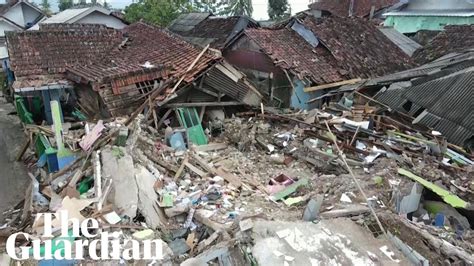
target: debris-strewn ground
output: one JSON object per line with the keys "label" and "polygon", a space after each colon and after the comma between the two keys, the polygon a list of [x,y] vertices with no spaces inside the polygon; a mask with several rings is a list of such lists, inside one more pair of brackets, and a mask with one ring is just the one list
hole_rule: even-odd
{"label": "debris-strewn ground", "polygon": [[[26,189],[34,195],[12,209],[3,230],[28,232],[38,236],[43,229],[42,222],[34,219],[38,212],[67,210],[81,220],[92,217],[99,220],[104,231],[120,232],[120,239],[162,239],[166,252],[162,263],[186,265],[194,261],[242,264],[279,262],[291,265],[308,265],[312,263],[371,264],[375,265],[402,264],[425,259],[432,264],[470,262],[473,253],[472,234],[468,217],[472,195],[472,166],[467,154],[439,138],[423,132],[377,122],[371,107],[362,113],[322,111],[280,113],[270,109],[263,115],[253,112],[241,113],[220,122],[224,125],[220,130],[207,135],[209,145],[195,145],[186,140],[187,148],[178,143],[168,141],[176,132],[170,127],[160,131],[148,126],[141,114],[135,119],[120,118],[108,121],[83,122],[64,131],[64,143],[75,155],[73,162],[58,171],[47,173],[48,166],[40,167],[30,164],[29,170],[36,184]],[[46,127],[29,125],[27,131],[40,132],[54,143],[54,133]],[[32,148],[21,157],[28,162],[37,160]],[[302,241],[314,243],[310,246],[300,246]],[[447,152],[458,154],[451,158]],[[267,250],[263,247],[277,245]]]}

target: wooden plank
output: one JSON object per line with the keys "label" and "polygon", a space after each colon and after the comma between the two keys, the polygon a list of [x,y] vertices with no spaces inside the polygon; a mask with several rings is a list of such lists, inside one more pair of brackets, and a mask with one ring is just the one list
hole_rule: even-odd
{"label": "wooden plank", "polygon": [[236,83],[237,83],[239,79],[238,78],[238,77],[233,74],[233,73],[223,66],[219,64],[218,63],[215,67],[225,75],[231,79]]}
{"label": "wooden plank", "polygon": [[192,154],[194,160],[203,168],[210,173],[220,176],[237,188],[241,188],[242,182],[238,177],[231,173],[227,172],[222,168],[217,169],[211,166],[202,158],[198,155],[196,154]]}
{"label": "wooden plank", "polygon": [[186,163],[188,163],[188,157],[189,156],[185,155],[185,158],[184,158],[182,163],[178,170],[175,174],[174,179],[175,181],[179,179],[178,178],[182,175],[181,174],[183,171],[185,167]]}
{"label": "wooden plank", "polygon": [[346,85],[354,84],[361,81],[363,79],[359,78],[355,78],[357,79],[352,79],[338,82],[320,85],[316,86],[308,87],[304,88],[304,92],[312,92],[325,89]]}
{"label": "wooden plank", "polygon": [[176,103],[166,104],[162,106],[165,108],[170,108],[189,107],[194,107],[213,106],[230,106],[245,105],[244,103],[233,101],[229,101],[231,102],[202,102],[182,103]]}
{"label": "wooden plank", "polygon": [[199,169],[193,165],[188,162],[187,161],[184,165],[193,172],[200,176],[201,177],[205,178],[207,174],[203,171]]}
{"label": "wooden plank", "polygon": [[201,145],[197,146],[196,145],[194,149],[199,152],[204,152],[213,151],[225,149],[229,146],[225,143],[210,143],[206,145]]}

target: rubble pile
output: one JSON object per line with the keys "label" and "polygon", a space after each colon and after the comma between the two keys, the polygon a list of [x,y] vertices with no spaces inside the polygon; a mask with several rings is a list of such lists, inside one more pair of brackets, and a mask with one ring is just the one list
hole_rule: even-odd
{"label": "rubble pile", "polygon": [[[221,122],[224,126],[221,133],[209,137],[210,144],[195,145],[188,141],[186,147],[170,145],[171,126],[161,132],[149,126],[141,115],[134,119],[119,119],[63,125],[62,139],[49,127],[28,125],[25,129],[33,135],[46,138],[57,147],[64,145],[73,151],[67,165],[54,171],[48,158],[37,158],[32,148],[26,145],[20,158],[28,163],[32,182],[23,201],[6,213],[7,223],[2,226],[2,234],[23,231],[34,235],[44,231],[42,218],[37,213],[67,211],[81,220],[95,218],[100,220],[100,230],[116,232],[124,239],[161,239],[166,248],[163,263],[189,263],[196,259],[206,262],[225,259],[247,263],[256,262],[263,255],[253,248],[260,233],[252,228],[261,221],[314,221],[349,218],[379,237],[387,230],[391,240],[395,239],[418,251],[424,259],[440,261],[468,261],[474,252],[473,237],[469,217],[473,192],[473,163],[465,153],[449,144],[436,134],[421,133],[396,124],[387,125],[376,117],[373,108],[366,107],[363,112],[335,111],[331,109],[292,113],[284,113],[268,108],[263,114],[252,111],[238,114]],[[385,228],[376,227],[371,209],[375,210]],[[412,231],[420,235],[414,239]]]}

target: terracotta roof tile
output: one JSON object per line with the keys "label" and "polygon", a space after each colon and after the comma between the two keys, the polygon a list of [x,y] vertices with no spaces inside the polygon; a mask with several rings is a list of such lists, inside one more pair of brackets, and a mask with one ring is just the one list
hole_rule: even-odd
{"label": "terracotta roof tile", "polygon": [[[164,68],[170,68],[174,76],[181,77],[193,61],[201,52],[201,48],[197,48],[184,40],[179,36],[166,30],[140,22],[128,26],[124,30],[124,35],[128,38],[122,49],[116,49],[104,60],[97,63],[92,67],[77,65],[70,68],[71,71],[89,79],[89,81],[102,82],[106,79],[112,79],[123,76],[160,71]],[[191,81],[194,75],[208,67],[210,62],[218,57],[210,53],[205,53],[198,62],[191,72],[187,74],[185,81]],[[156,67],[153,68],[145,68],[141,66],[147,62]]]}
{"label": "terracotta roof tile", "polygon": [[301,78],[306,77],[318,84],[324,84],[344,80],[343,76],[335,65],[330,53],[323,47],[319,46],[314,48],[295,32],[287,27],[280,29],[246,29],[245,34],[259,45],[268,56],[273,60],[275,64],[296,74]]}
{"label": "terracotta roof tile", "polygon": [[307,16],[301,21],[305,26],[313,32],[322,43],[331,53],[337,61],[339,66],[348,71],[353,78],[358,77],[364,78],[380,76],[406,69],[415,65],[407,55],[372,24],[362,19],[358,18],[329,17],[321,19],[316,19],[311,16]]}
{"label": "terracotta roof tile", "polygon": [[428,44],[414,52],[413,57],[416,62],[421,64],[429,62],[449,53],[458,52],[468,49],[474,49],[474,25],[454,25],[450,26],[446,26],[444,31],[440,33],[434,38]]}
{"label": "terracotta roof tile", "polygon": [[88,24],[89,25],[71,24],[65,25],[57,24],[38,31],[12,32],[7,32],[6,36],[12,70],[13,70],[17,78],[34,75],[48,75],[61,74],[65,72],[66,68],[75,65],[89,65],[101,58],[106,56],[113,48],[118,46],[123,39],[121,32],[104,26]]}

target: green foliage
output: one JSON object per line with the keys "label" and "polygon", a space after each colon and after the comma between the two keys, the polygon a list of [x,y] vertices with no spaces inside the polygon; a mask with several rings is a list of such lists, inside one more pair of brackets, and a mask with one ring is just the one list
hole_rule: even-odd
{"label": "green foliage", "polygon": [[291,15],[287,12],[289,8],[288,1],[286,0],[268,0],[268,14],[270,19],[273,20],[279,20],[287,18]]}
{"label": "green foliage", "polygon": [[45,14],[50,15],[51,13],[51,6],[49,2],[49,0],[42,0],[41,4],[40,5],[42,10]]}
{"label": "green foliage", "polygon": [[70,8],[73,7],[73,0],[58,0],[58,7],[60,11],[62,11]]}
{"label": "green foliage", "polygon": [[205,12],[209,12],[215,14],[216,14],[220,13],[225,5],[225,1],[207,0],[195,0],[197,1],[193,1],[193,5],[192,8],[194,11]]}
{"label": "green foliage", "polygon": [[141,0],[137,3],[133,3],[125,8],[125,19],[130,22],[134,22],[142,20],[146,22],[164,27],[168,25],[182,13],[186,12],[190,12],[194,10],[193,7],[188,0]]}
{"label": "green foliage", "polygon": [[228,0],[228,4],[220,14],[223,15],[233,16],[244,15],[251,17],[253,12],[252,0]]}

